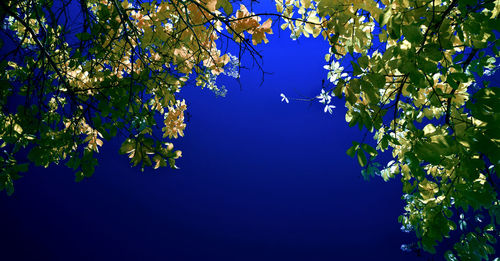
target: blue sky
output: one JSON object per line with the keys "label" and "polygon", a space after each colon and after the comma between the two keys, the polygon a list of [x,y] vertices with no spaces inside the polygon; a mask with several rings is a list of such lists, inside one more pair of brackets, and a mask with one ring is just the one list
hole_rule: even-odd
{"label": "blue sky", "polygon": [[[326,76],[324,56],[328,50],[328,44],[321,39],[290,40],[287,32],[278,33],[277,27],[273,27],[276,34],[269,36],[270,44],[258,46],[264,58],[263,63],[266,74],[261,86],[261,71],[256,68],[242,71],[240,86],[235,80],[220,78],[229,91],[225,98],[217,97],[211,92],[194,86],[185,86],[180,95],[186,99],[191,117],[183,138],[175,141],[176,148],[183,150],[183,156],[178,162],[179,170],[166,169],[141,171],[130,167],[126,156],[118,155],[119,139],[104,143],[94,177],[75,184],[73,172],[65,167],[34,168],[16,183],[16,191],[12,197],[0,195],[2,234],[0,241],[2,260],[331,260],[423,260],[412,253],[401,252],[400,245],[416,240],[413,235],[401,232],[397,218],[402,212],[401,185],[397,179],[384,183],[380,177],[364,182],[357,162],[344,154],[353,140],[360,141],[364,133],[347,126],[344,117],[345,110],[342,100],[335,99],[336,108],[332,115],[323,112],[323,106],[316,101],[311,103],[294,101],[289,104],[281,103],[280,92],[292,97],[314,97],[320,92],[321,82]],[[246,56],[244,63],[251,65],[250,59]]]}

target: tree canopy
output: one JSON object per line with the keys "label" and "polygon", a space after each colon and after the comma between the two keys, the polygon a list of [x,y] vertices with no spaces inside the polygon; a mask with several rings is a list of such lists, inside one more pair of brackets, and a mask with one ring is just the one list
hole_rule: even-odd
{"label": "tree canopy", "polygon": [[[420,240],[417,247],[433,253],[438,242],[449,236],[451,231],[460,229],[462,235],[453,250],[446,253],[447,260],[475,260],[486,259],[495,252],[493,247],[499,235],[497,227],[500,223],[500,202],[498,198],[498,174],[500,170],[500,88],[483,80],[497,69],[500,23],[497,18],[500,10],[500,1],[451,0],[411,1],[404,0],[388,1],[353,1],[347,2],[330,0],[310,1],[278,1],[276,9],[286,17],[298,16],[314,25],[285,18],[282,28],[290,28],[292,38],[322,35],[331,45],[330,51],[325,57],[331,88],[324,88],[318,98],[327,110],[333,96],[344,99],[347,110],[346,119],[350,126],[356,125],[372,134],[376,142],[375,149],[364,140],[354,143],[346,154],[357,158],[365,177],[379,175],[385,180],[400,176],[403,186],[403,198],[406,202],[405,211],[399,218],[404,230],[414,231]],[[392,151],[393,160],[383,167],[375,160],[378,152]],[[347,64],[345,69],[340,63]]]}
{"label": "tree canopy", "polygon": [[239,44],[241,52],[248,49],[254,53],[253,45],[267,41],[266,34],[272,33],[270,20],[263,22],[243,5],[235,13],[229,1],[166,1],[159,3],[130,3],[126,1],[110,0],[48,1],[9,1],[1,4],[2,25],[5,38],[1,66],[2,75],[0,131],[1,146],[5,148],[1,160],[0,189],[13,193],[13,181],[19,177],[18,173],[27,170],[29,163],[18,161],[16,156],[26,152],[30,163],[44,167],[62,162],[76,171],[76,181],[91,176],[97,163],[95,155],[104,141],[118,135],[126,138],[119,152],[128,155],[133,166],[175,167],[175,160],[181,156],[181,151],[175,150],[171,140],[183,136],[186,102],[176,98],[176,93],[189,81],[223,95],[223,90],[216,85],[215,78],[221,74],[238,77],[239,63],[238,57],[220,51],[225,39]]}
{"label": "tree canopy", "polygon": [[[366,135],[346,152],[363,166],[363,177],[381,176],[385,180],[400,178],[403,186],[402,199],[407,203],[399,219],[404,231],[413,231],[420,242],[404,249],[418,248],[433,253],[437,244],[458,229],[459,241],[444,255],[447,260],[478,260],[491,258],[499,235],[500,217],[499,185],[500,153],[500,88],[486,79],[497,70],[500,1],[456,0],[354,0],[349,2],[332,0],[276,0],[277,13],[254,14],[242,4],[236,12],[228,0],[139,2],[111,0],[49,1],[11,1],[1,4],[3,43],[0,80],[5,87],[0,90],[0,143],[4,149],[1,159],[0,188],[12,193],[14,180],[32,164],[44,166],[62,163],[75,170],[77,181],[91,175],[97,163],[95,156],[103,141],[118,135],[124,138],[120,153],[128,155],[133,166],[173,167],[181,152],[173,149],[171,140],[184,135],[186,102],[175,97],[185,84],[196,84],[224,96],[224,89],[216,84],[217,75],[239,76],[239,57],[245,50],[258,59],[254,46],[267,41],[266,34],[272,33],[270,18],[262,22],[261,16],[280,17],[281,29],[290,30],[292,39],[303,37],[321,37],[332,46],[325,56],[327,82],[316,99],[325,106],[325,112],[332,112],[334,97],[344,99],[347,110],[345,117],[349,125],[366,131]],[[382,166],[375,156],[385,152],[392,153],[393,160]],[[238,44],[240,52],[237,56],[222,51],[228,43]],[[77,22],[68,21],[69,8],[79,8]],[[27,155],[27,162],[20,161]]]}

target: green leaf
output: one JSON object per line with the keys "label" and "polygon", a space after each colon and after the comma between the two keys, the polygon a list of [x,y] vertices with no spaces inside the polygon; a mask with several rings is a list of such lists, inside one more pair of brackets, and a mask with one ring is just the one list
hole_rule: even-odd
{"label": "green leaf", "polygon": [[362,168],[363,167],[366,166],[367,162],[367,159],[363,151],[362,150],[358,150],[357,152],[357,156],[358,162]]}
{"label": "green leaf", "polygon": [[75,35],[79,40],[83,41],[87,41],[92,39],[92,35],[86,32],[81,32],[83,33],[79,33]]}
{"label": "green leaf", "polygon": [[377,73],[371,73],[367,75],[367,76],[375,88],[380,89],[384,88],[386,81],[386,79],[384,75]]}
{"label": "green leaf", "polygon": [[359,146],[360,145],[354,145],[350,147],[346,152],[347,155],[351,157],[354,157],[357,150],[358,150]]}
{"label": "green leaf", "polygon": [[411,43],[414,44],[419,44],[422,42],[423,36],[421,31],[417,24],[414,23],[414,24],[403,26],[402,29],[404,37]]}
{"label": "green leaf", "polygon": [[417,61],[418,61],[418,68],[422,70],[425,73],[430,74],[436,72],[438,68],[436,63],[427,60],[422,57],[419,57]]}
{"label": "green leaf", "polygon": [[351,63],[353,69],[353,73],[356,77],[357,76],[363,73],[359,65],[355,63],[352,60]]}
{"label": "green leaf", "polygon": [[438,44],[427,44],[424,48],[423,52],[427,55],[425,56],[432,60],[437,62],[441,60],[443,56],[442,57],[442,53]]}
{"label": "green leaf", "polygon": [[218,0],[216,5],[216,9],[219,9],[221,6],[223,9],[227,16],[228,15],[232,14],[233,10],[233,7],[231,3],[227,0]]}
{"label": "green leaf", "polygon": [[75,173],[75,182],[79,182],[83,180],[85,176],[82,171],[77,171],[79,172]]}
{"label": "green leaf", "polygon": [[391,24],[390,22],[390,26],[388,29],[389,35],[391,38],[392,39],[396,40],[400,38],[401,36],[401,26],[397,21],[393,21],[395,20],[394,18]]}
{"label": "green leaf", "polygon": [[364,55],[359,58],[358,59],[358,63],[360,67],[366,69],[368,66],[368,61],[369,63],[368,56]]}
{"label": "green leaf", "polygon": [[17,164],[16,166],[16,170],[19,172],[27,172],[29,167],[29,163],[24,163],[20,164]]}
{"label": "green leaf", "polygon": [[119,151],[120,154],[125,154],[129,153],[135,149],[135,140],[131,139],[126,139],[122,144]]}
{"label": "green leaf", "polygon": [[366,152],[372,156],[374,157],[378,155],[378,153],[374,148],[369,145],[365,143],[363,143],[362,145],[361,143],[361,148]]}

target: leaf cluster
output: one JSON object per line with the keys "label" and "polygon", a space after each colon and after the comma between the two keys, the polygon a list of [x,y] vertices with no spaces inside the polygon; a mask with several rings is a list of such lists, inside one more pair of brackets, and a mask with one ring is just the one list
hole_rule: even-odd
{"label": "leaf cluster", "polygon": [[191,81],[216,92],[220,91],[215,82],[216,77],[223,73],[237,78],[240,63],[236,57],[221,51],[222,44],[228,42],[237,43],[242,51],[247,50],[256,55],[254,45],[267,41],[266,35],[272,33],[270,20],[262,22],[260,17],[251,12],[243,5],[234,12],[232,4],[226,0],[153,1],[149,2],[118,0],[88,0],[70,1],[34,0],[22,1],[10,0],[0,2],[1,32],[4,40],[0,50],[1,59],[0,66],[0,145],[3,149],[0,167],[0,190],[6,190],[9,195],[13,193],[13,181],[32,164],[45,167],[62,163],[74,170],[77,182],[92,175],[98,162],[96,156],[104,142],[118,136],[123,140],[120,153],[128,155],[133,166],[175,167],[175,161],[183,154],[173,148],[172,140],[184,135],[186,126],[184,112],[187,108],[186,101],[178,99],[178,93],[185,84]]}
{"label": "leaf cluster", "polygon": [[[346,68],[335,66],[328,67],[328,77],[333,86],[325,93],[344,99],[347,110],[346,120],[351,127],[357,126],[373,134],[377,148],[370,147],[365,140],[353,143],[347,154],[358,159],[365,177],[380,175],[385,181],[399,176],[403,186],[403,198],[406,202],[404,213],[399,219],[404,227],[414,231],[419,240],[417,247],[434,254],[437,243],[449,237],[451,231],[461,230],[460,241],[445,255],[448,260],[476,260],[487,259],[494,254],[494,247],[499,236],[500,217],[498,211],[500,201],[498,197],[500,170],[499,88],[483,80],[485,75],[491,75],[497,66],[500,25],[498,17],[500,6],[499,1],[441,0],[384,0],[380,1],[366,0],[343,1],[333,0],[310,1],[306,0],[277,1],[277,11],[292,16],[298,9],[298,16],[315,16],[315,21],[319,21],[321,31],[313,35],[321,35],[332,46],[325,58],[328,63],[348,64]],[[292,39],[310,33],[298,23],[292,24],[290,18],[283,20],[292,32]],[[392,152],[393,160],[380,169],[374,156],[383,151]],[[479,215],[487,217],[475,222],[472,230],[466,230],[463,220],[473,219]]]}

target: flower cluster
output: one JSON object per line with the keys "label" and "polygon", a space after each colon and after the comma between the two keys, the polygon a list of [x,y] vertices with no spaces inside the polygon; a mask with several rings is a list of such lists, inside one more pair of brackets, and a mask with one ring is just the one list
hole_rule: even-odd
{"label": "flower cluster", "polygon": [[231,77],[238,79],[240,76],[239,72],[240,64],[239,58],[229,53],[228,54],[229,58],[229,62],[227,63],[224,71],[223,74],[228,76]]}
{"label": "flower cluster", "polygon": [[[331,82],[336,85],[338,82],[340,78],[347,78],[348,76],[348,74],[343,72],[344,71],[344,67],[340,66],[340,63],[337,61],[331,61],[333,62],[329,65],[325,65],[323,68],[329,71],[327,77],[330,81]],[[347,81],[351,79],[349,78],[348,78]]]}
{"label": "flower cluster", "polygon": [[213,90],[214,94],[219,97],[225,97],[228,91],[225,85],[223,85],[219,87],[218,88]]}
{"label": "flower cluster", "polygon": [[325,105],[324,110],[325,114],[327,112],[331,114],[333,113],[332,109],[336,108],[336,106],[330,104],[332,100],[332,95],[331,97],[330,92],[326,92],[324,91],[326,90],[322,89],[320,95],[315,98],[319,99],[319,102]]}
{"label": "flower cluster", "polygon": [[413,229],[413,227],[408,223],[404,224],[403,224],[400,229],[403,232],[408,233],[412,231]]}
{"label": "flower cluster", "polygon": [[[218,75],[212,73],[212,72],[208,71],[199,81],[196,85],[201,85],[202,87],[206,87],[212,91],[213,91],[216,96],[225,97],[228,91],[226,86],[217,86],[217,79]],[[231,54],[228,53],[229,61],[226,65],[222,74],[231,77],[236,78],[240,77],[239,73],[239,69],[240,65],[239,58]]]}
{"label": "flower cluster", "polygon": [[228,91],[226,87],[227,86],[221,85],[223,86],[217,86],[217,75],[215,75],[209,72],[207,76],[207,79],[204,86],[205,87],[209,88],[216,96],[225,97]]}
{"label": "flower cluster", "polygon": [[217,75],[213,74],[209,72],[208,71],[206,82],[204,87],[206,87],[210,89],[211,90],[217,89],[216,81],[217,79]]}

